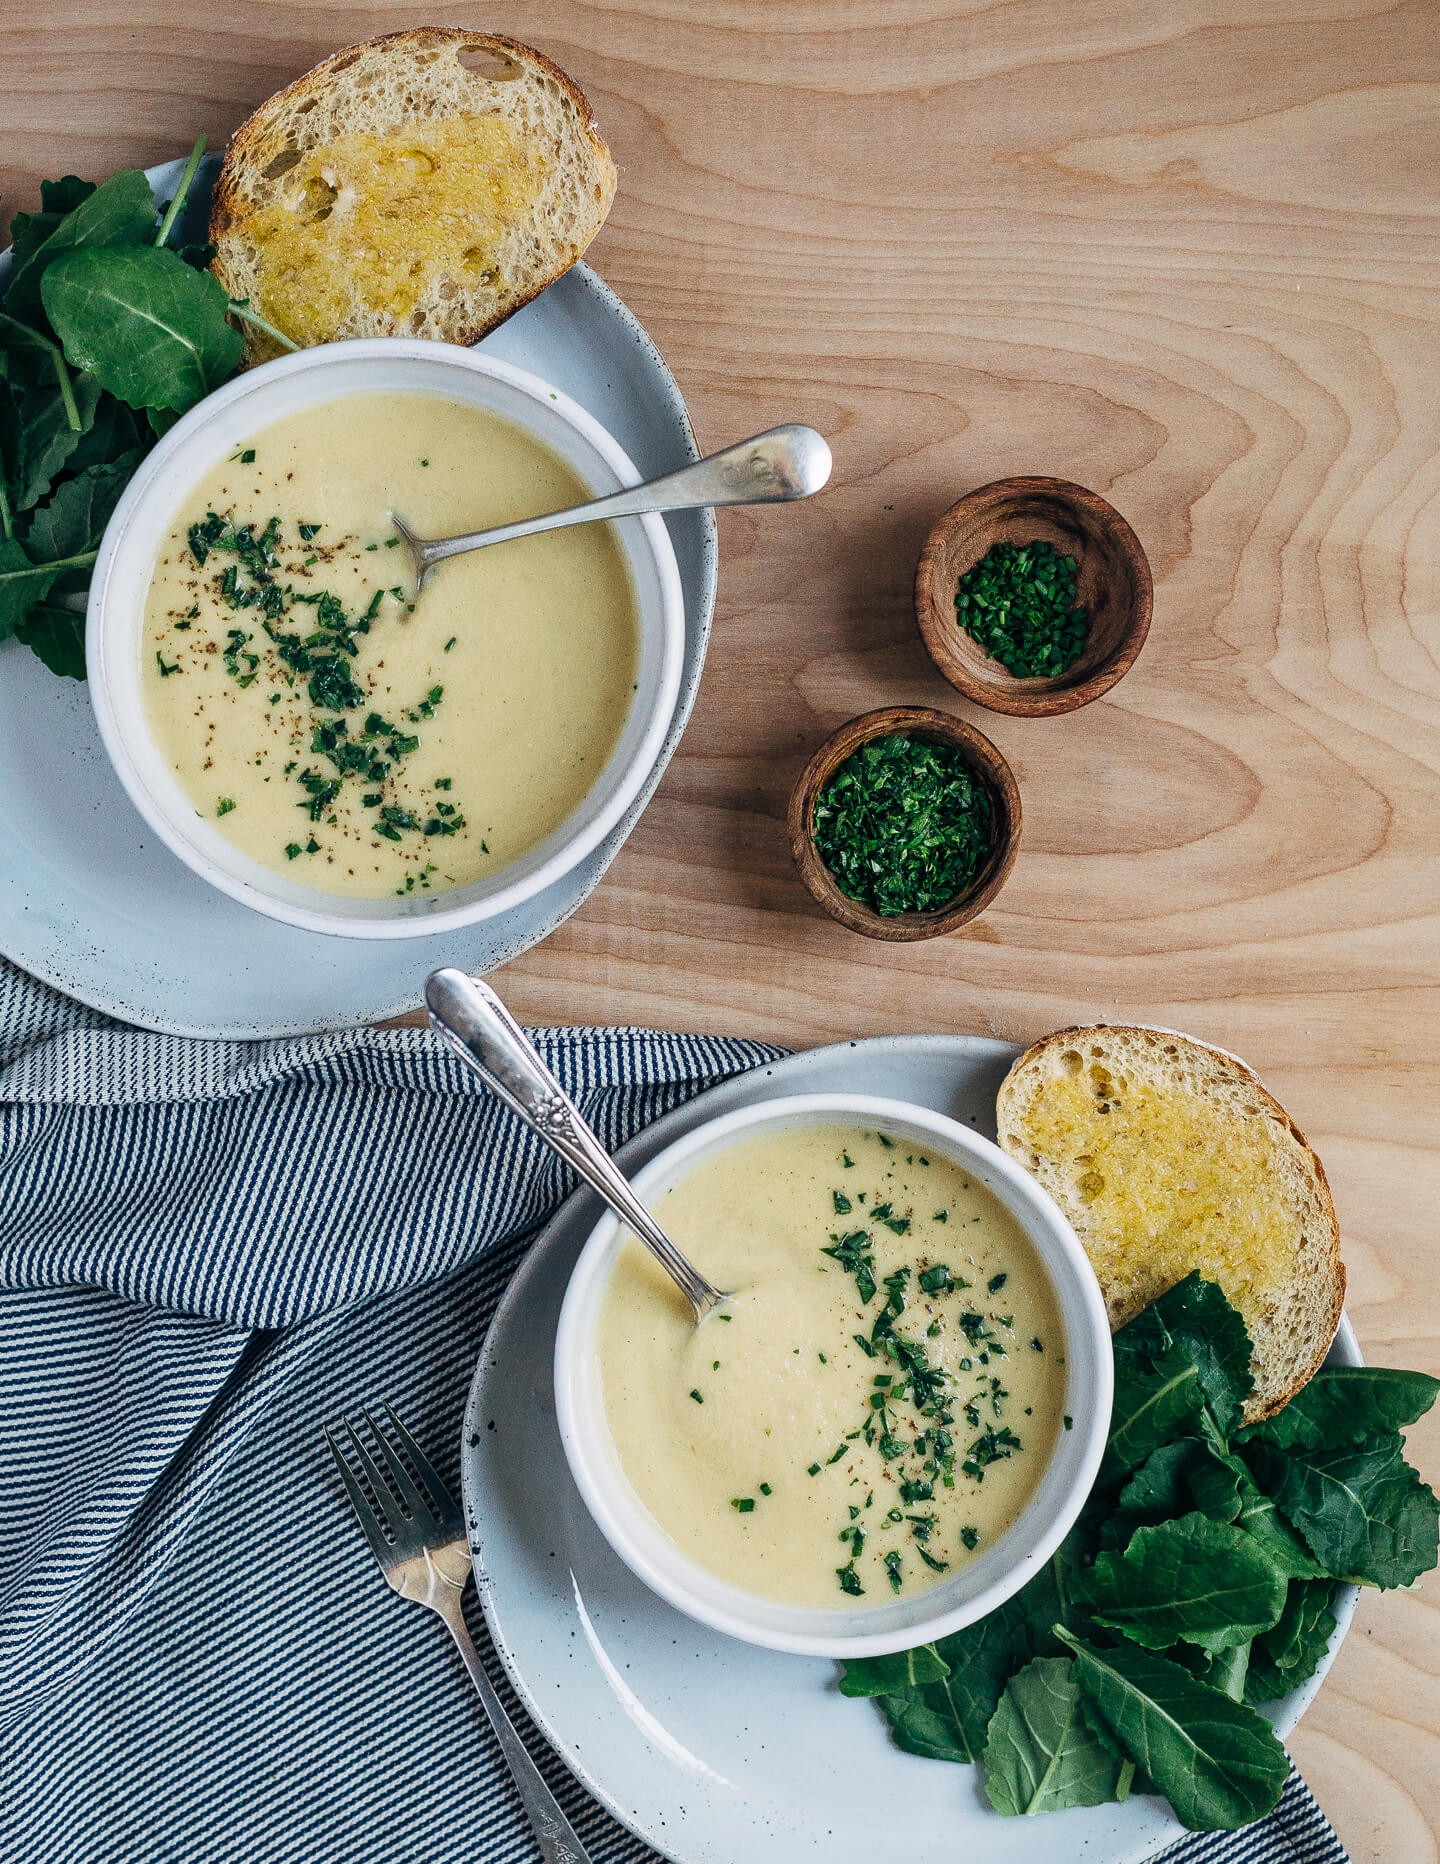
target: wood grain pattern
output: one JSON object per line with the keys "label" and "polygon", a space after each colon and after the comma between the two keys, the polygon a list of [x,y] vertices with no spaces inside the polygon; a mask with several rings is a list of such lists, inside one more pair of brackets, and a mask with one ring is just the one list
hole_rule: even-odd
{"label": "wood grain pattern", "polygon": [[[722,514],[722,590],[711,661],[687,741],[612,875],[576,919],[497,980],[513,1009],[535,1021],[630,1020],[810,1042],[904,1029],[976,1030],[1020,1040],[1097,1015],[1172,1023],[1242,1052],[1260,1070],[1325,1156],[1345,1233],[1352,1314],[1369,1354],[1440,1372],[1440,1285],[1430,1255],[1440,1191],[1440,859],[1440,296],[1440,8],[1431,0],[506,0],[449,4],[443,17],[531,39],[569,69],[591,97],[620,166],[620,197],[591,258],[644,320],[677,371],[704,443],[799,419],[825,430],[837,455],[833,490],[798,509]],[[1140,662],[1105,700],[1057,720],[976,717],[1013,763],[1025,799],[1025,847],[1000,900],[959,936],[893,948],[854,936],[826,918],[793,876],[784,827],[790,785],[819,741],[848,715],[893,702],[966,709],[923,654],[911,617],[910,580],[928,526],[965,489],[1024,472],[1071,478],[1103,492],[1135,526],[1156,573],[1155,620]],[[59,0],[0,20],[8,92],[0,138],[7,208],[34,205],[37,177],[172,157],[202,128],[218,140],[265,94],[344,42],[432,18],[417,4],[191,8],[170,0]],[[1433,1591],[1371,1599],[1293,1749],[1356,1859],[1440,1859],[1440,1621]],[[1440,1421],[1414,1434],[1421,1466],[1440,1467]]]}

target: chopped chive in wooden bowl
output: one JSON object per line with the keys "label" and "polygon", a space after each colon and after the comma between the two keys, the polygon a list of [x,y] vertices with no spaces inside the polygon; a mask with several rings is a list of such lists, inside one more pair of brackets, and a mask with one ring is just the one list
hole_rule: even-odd
{"label": "chopped chive in wooden bowl", "polygon": [[1080,566],[1074,556],[1062,554],[1044,538],[1036,538],[1021,546],[1007,540],[998,541],[960,580],[954,597],[959,625],[1015,678],[1056,677],[1068,671],[1083,651],[1087,633],[1087,611],[1076,602]]}
{"label": "chopped chive in wooden bowl", "polygon": [[1021,717],[1049,717],[1081,707],[1106,694],[1134,663],[1148,632],[1154,592],[1144,548],[1123,516],[1100,495],[1070,481],[1018,476],[968,492],[936,520],[919,557],[915,580],[915,616],[926,648],[942,675],[966,697],[994,711]]}

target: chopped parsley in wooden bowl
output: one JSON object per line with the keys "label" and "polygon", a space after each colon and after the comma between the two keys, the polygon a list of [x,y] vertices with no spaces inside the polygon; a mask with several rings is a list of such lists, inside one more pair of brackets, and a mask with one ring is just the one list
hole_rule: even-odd
{"label": "chopped parsley in wooden bowl", "polygon": [[861,715],[832,735],[815,753],[792,794],[789,817],[792,852],[802,881],[825,911],[849,929],[890,942],[941,936],[969,922],[988,906],[1008,876],[1018,848],[1022,815],[1018,790],[1008,763],[990,740],[960,719],[930,708],[892,707]]}

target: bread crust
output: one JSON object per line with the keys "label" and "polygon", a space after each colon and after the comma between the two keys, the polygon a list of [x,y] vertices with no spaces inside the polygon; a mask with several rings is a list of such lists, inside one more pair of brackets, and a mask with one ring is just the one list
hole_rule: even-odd
{"label": "bread crust", "polygon": [[996,1097],[1001,1148],[1016,1157],[1016,1145],[1006,1139],[1006,1105],[1026,1071],[1037,1066],[1049,1051],[1072,1047],[1083,1041],[1110,1038],[1160,1037],[1206,1056],[1258,1098],[1292,1138],[1308,1162],[1329,1236],[1328,1266],[1330,1285],[1326,1316],[1318,1328],[1317,1350],[1308,1364],[1295,1367],[1283,1388],[1252,1400],[1244,1414],[1248,1424],[1280,1411],[1319,1369],[1337,1330],[1343,1309],[1346,1273],[1340,1252],[1340,1232],[1328,1179],[1322,1161],[1292,1117],[1249,1065],[1229,1051],[1164,1026],[1129,1024],[1097,1024],[1067,1026],[1030,1045],[1011,1065]]}
{"label": "bread crust", "polygon": [[[586,95],[566,72],[536,48],[504,35],[453,27],[416,27],[362,41],[341,48],[261,103],[231,136],[212,195],[208,237],[217,250],[213,267],[226,285],[224,243],[242,222],[246,209],[239,191],[239,178],[248,162],[256,159],[277,115],[321,92],[355,56],[390,50],[428,51],[463,42],[513,60],[556,81],[576,107],[592,156],[611,183],[595,231],[602,225],[614,193],[615,167]],[[450,340],[468,347],[519,311],[570,269],[577,257],[557,258],[557,263],[524,289],[498,314],[461,327]]]}

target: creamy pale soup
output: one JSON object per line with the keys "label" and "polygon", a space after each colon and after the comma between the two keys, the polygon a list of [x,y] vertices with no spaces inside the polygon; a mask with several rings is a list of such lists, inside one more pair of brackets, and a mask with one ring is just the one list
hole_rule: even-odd
{"label": "creamy pale soup", "polygon": [[699,1164],[657,1202],[657,1218],[700,1269],[735,1298],[697,1329],[682,1295],[637,1240],[627,1241],[605,1293],[595,1341],[605,1416],[622,1470],[645,1508],[688,1557],[749,1592],[803,1607],[846,1607],[924,1591],[983,1555],[1023,1509],[1064,1426],[1065,1345],[1054,1294],[1023,1230],[994,1196],[959,1167],[909,1140],[845,1127],[805,1127],[753,1138]]}
{"label": "creamy pale soup", "polygon": [[416,597],[411,566],[387,516],[394,509],[421,536],[454,535],[582,501],[589,493],[566,464],[519,427],[477,408],[429,395],[356,396],[302,412],[259,433],[190,491],[160,552],[147,598],[143,648],[146,704],[151,732],[197,811],[255,860],[331,893],[375,898],[466,885],[514,862],[560,827],[587,794],[615,748],[633,697],[638,652],[638,614],[626,562],[609,525],[587,525],[508,543],[439,564]]}

